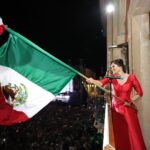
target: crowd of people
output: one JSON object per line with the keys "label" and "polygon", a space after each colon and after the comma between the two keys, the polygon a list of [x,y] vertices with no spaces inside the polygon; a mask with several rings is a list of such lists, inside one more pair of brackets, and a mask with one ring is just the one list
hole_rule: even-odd
{"label": "crowd of people", "polygon": [[76,105],[72,106],[68,104],[58,101],[52,102],[48,105],[36,115],[27,122],[11,126],[0,126],[0,149],[7,150],[11,149],[12,150],[18,150],[25,149],[32,150],[95,150],[99,150],[102,148],[103,134],[97,130],[97,129],[94,125],[95,118],[93,114],[95,113],[95,107],[97,109],[96,103],[92,100],[86,105]]}

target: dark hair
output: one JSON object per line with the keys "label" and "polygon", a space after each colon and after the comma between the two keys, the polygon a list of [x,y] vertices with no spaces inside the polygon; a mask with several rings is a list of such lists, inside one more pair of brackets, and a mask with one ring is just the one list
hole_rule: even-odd
{"label": "dark hair", "polygon": [[113,63],[117,65],[118,66],[122,67],[123,71],[126,72],[126,68],[124,64],[122,59],[114,59],[116,60],[112,60],[111,63],[112,64]]}

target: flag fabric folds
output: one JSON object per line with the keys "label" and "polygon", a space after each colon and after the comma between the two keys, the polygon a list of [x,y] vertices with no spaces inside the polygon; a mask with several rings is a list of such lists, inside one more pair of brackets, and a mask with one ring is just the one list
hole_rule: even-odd
{"label": "flag fabric folds", "polygon": [[11,125],[23,122],[34,116],[36,114],[50,102],[55,99],[55,97],[72,78],[77,74],[79,74],[79,72],[61,61],[44,50],[29,40],[18,33],[7,27],[6,30],[9,34],[8,39],[0,48],[0,88],[1,86],[0,95],[0,125]]}

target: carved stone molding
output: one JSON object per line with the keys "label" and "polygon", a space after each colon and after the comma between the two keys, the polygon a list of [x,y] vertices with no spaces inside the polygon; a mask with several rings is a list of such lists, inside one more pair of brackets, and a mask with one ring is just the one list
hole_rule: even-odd
{"label": "carved stone molding", "polygon": [[132,16],[139,15],[146,13],[149,13],[150,11],[150,0],[130,0],[130,5],[129,9],[128,14]]}

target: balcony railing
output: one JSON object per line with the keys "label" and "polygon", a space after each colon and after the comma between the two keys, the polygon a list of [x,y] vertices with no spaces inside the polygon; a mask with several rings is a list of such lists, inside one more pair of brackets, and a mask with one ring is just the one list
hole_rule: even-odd
{"label": "balcony railing", "polygon": [[105,116],[104,125],[104,129],[103,144],[103,150],[116,150],[115,145],[114,134],[112,120],[112,115],[110,105],[109,98],[106,98],[105,111]]}

